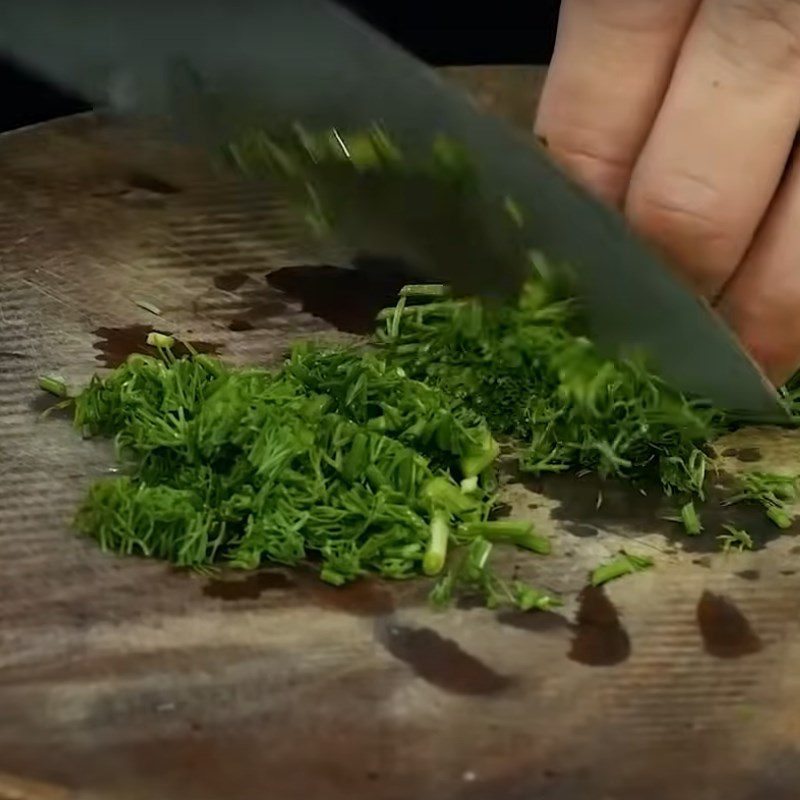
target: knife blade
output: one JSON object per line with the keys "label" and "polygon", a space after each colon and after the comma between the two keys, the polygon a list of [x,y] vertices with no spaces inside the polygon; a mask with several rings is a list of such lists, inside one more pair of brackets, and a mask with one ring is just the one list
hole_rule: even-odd
{"label": "knife blade", "polygon": [[[22,63],[96,103],[106,103],[121,112],[172,115],[181,123],[198,127],[209,144],[225,143],[250,126],[299,121],[309,129],[359,129],[378,121],[403,148],[428,148],[435,137],[443,134],[464,145],[474,159],[485,198],[512,198],[523,213],[525,242],[555,261],[571,265],[595,341],[618,354],[643,350],[657,370],[679,388],[709,398],[722,408],[764,420],[783,420],[786,416],[776,393],[721,320],[678,279],[652,251],[629,231],[620,215],[598,203],[564,175],[542,150],[495,118],[480,114],[466,96],[448,85],[430,69],[341,8],[325,0],[136,0],[39,0],[35,3],[0,0],[0,48]],[[519,286],[526,276],[518,261],[466,259],[464,280],[488,294],[503,294]]]}

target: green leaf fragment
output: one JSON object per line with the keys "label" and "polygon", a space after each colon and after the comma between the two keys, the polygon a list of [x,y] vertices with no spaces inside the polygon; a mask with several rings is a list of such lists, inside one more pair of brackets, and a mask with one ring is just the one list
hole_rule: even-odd
{"label": "green leaf fragment", "polygon": [[703,526],[697,513],[693,502],[689,501],[682,506],[680,510],[680,520],[684,528],[687,535],[694,536],[698,535],[703,531]]}
{"label": "green leaf fragment", "polygon": [[173,347],[175,343],[174,337],[153,331],[148,334],[146,338],[146,343],[150,346],[166,350]]}
{"label": "green leaf fragment", "polygon": [[800,476],[751,471],[738,474],[734,479],[734,492],[726,499],[725,504],[730,505],[743,502],[756,504],[762,507],[768,519],[781,529],[788,529],[794,523],[795,515],[789,504],[797,499],[797,486]]}
{"label": "green leaf fragment", "polygon": [[156,316],[161,316],[161,309],[156,305],[148,300],[141,298],[134,298],[134,303],[139,307],[147,311]]}
{"label": "green leaf fragment", "polygon": [[449,288],[445,285],[441,284],[408,284],[401,288],[399,294],[400,298],[418,297],[431,298],[439,298],[448,296],[450,292]]}
{"label": "green leaf fragment", "polygon": [[546,610],[561,605],[560,599],[553,595],[539,590],[519,581],[508,582],[498,577],[489,567],[489,559],[493,549],[493,543],[478,535],[457,558],[435,585],[429,596],[432,603],[439,607],[447,607],[457,594],[477,595],[491,608],[510,606],[523,611],[538,610]]}
{"label": "green leaf fragment", "polygon": [[523,227],[524,223],[524,217],[520,206],[510,197],[504,197],[504,208],[514,223],[519,227]]}
{"label": "green leaf fragment", "polygon": [[611,561],[597,567],[591,574],[591,584],[596,587],[629,574],[641,571],[653,567],[653,560],[648,557],[632,555],[623,551]]}
{"label": "green leaf fragment", "polygon": [[431,604],[437,608],[442,609],[448,608],[452,603],[455,597],[456,590],[455,581],[455,574],[451,572],[438,579],[428,595],[428,599]]}
{"label": "green leaf fragment", "polygon": [[478,475],[474,475],[463,479],[460,484],[462,492],[466,494],[470,494],[476,492],[478,489]]}
{"label": "green leaf fragment", "polygon": [[561,601],[557,598],[551,595],[519,582],[512,583],[513,604],[522,611],[539,610],[546,611],[561,605]]}
{"label": "green leaf fragment", "polygon": [[460,530],[468,537],[482,537],[491,542],[511,544],[544,555],[551,553],[551,544],[549,539],[535,533],[533,522],[496,520],[490,521],[466,522],[460,526]]}
{"label": "green leaf fragment", "polygon": [[778,527],[784,530],[790,528],[794,521],[794,515],[789,513],[785,507],[769,506],[766,510],[766,516]]}
{"label": "green leaf fragment", "polygon": [[430,541],[423,560],[423,572],[429,576],[435,576],[441,572],[445,564],[449,534],[449,528],[447,514],[441,511],[435,511],[432,517],[430,525]]}
{"label": "green leaf fragment", "polygon": [[320,578],[322,581],[334,586],[341,586],[348,582],[349,577],[340,573],[328,566],[324,566],[320,572]]}
{"label": "green leaf fragment", "polygon": [[725,523],[723,526],[725,533],[716,537],[720,544],[723,552],[729,552],[732,550],[744,551],[742,550],[752,550],[754,546],[753,540],[746,530]]}
{"label": "green leaf fragment", "polygon": [[481,509],[481,500],[463,491],[460,486],[441,476],[437,476],[424,484],[421,490],[421,496],[430,502],[431,508],[443,510],[450,514],[465,514]]}
{"label": "green leaf fragment", "polygon": [[41,376],[38,381],[40,389],[60,398],[68,398],[68,387],[64,380],[56,376]]}

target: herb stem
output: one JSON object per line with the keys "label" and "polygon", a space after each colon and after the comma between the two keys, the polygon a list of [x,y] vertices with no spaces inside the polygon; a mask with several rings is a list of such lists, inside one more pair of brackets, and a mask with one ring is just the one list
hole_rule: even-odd
{"label": "herb stem", "polygon": [[467,522],[461,526],[462,531],[470,538],[480,536],[491,542],[511,544],[544,555],[551,553],[551,544],[549,539],[535,533],[533,523],[522,521],[498,520]]}
{"label": "herb stem", "polygon": [[68,388],[65,382],[60,378],[53,376],[41,376],[39,379],[39,386],[42,390],[61,398],[68,398]]}
{"label": "herb stem", "polygon": [[429,576],[435,576],[441,572],[445,564],[449,534],[448,515],[440,510],[433,513],[430,525],[430,540],[423,561],[423,572]]}
{"label": "herb stem", "polygon": [[682,506],[680,510],[680,518],[685,530],[688,535],[693,536],[699,535],[703,531],[703,526],[697,513],[693,502],[689,501]]}

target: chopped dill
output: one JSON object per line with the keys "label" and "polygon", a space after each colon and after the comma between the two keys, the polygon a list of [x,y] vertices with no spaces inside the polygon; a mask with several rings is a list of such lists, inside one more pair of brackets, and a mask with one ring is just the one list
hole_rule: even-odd
{"label": "chopped dill", "polygon": [[[494,240],[484,248],[465,234],[460,260],[453,257],[453,241],[426,266],[449,280],[475,271],[458,267],[504,258],[530,276],[515,304],[496,306],[453,296],[444,285],[414,285],[403,288],[394,307],[381,311],[370,349],[297,347],[282,369],[234,368],[195,352],[178,359],[172,337],[154,332],[147,337],[159,357],[135,355],[105,378],[96,377],[72,402],[76,427],[86,434],[113,437],[125,474],[95,483],[76,515],[76,527],[111,551],[161,558],[193,568],[225,563],[248,569],[264,564],[317,564],[321,579],[337,586],[371,573],[393,579],[436,576],[431,601],[446,606],[457,594],[478,594],[491,607],[508,604],[526,610],[552,608],[559,599],[524,584],[499,578],[488,564],[493,548],[505,544],[546,556],[552,544],[526,521],[490,520],[500,437],[509,442],[524,473],[590,472],[643,486],[657,480],[666,494],[682,498],[678,520],[690,536],[702,533],[694,502],[704,500],[710,459],[705,446],[737,422],[707,402],[674,390],[637,358],[609,358],[587,338],[581,309],[542,257],[528,253],[519,236],[521,211],[509,197],[493,219]],[[374,230],[404,242],[415,239],[408,230],[392,228],[392,219],[374,217],[364,186],[387,186],[386,203],[416,195],[432,207],[418,209],[416,224],[432,242],[443,213],[464,232],[486,207],[472,202],[475,176],[466,153],[452,142],[437,139],[427,157],[412,164],[380,128],[346,136],[336,131],[313,136],[298,128],[280,141],[257,131],[228,147],[227,156],[243,173],[278,176],[295,196],[315,230],[348,239],[355,230]],[[792,524],[797,478],[748,472],[725,502],[755,502],[782,529]],[[591,573],[594,586],[652,566],[652,559],[623,552]],[[747,532],[726,525],[719,539],[724,550],[753,548]],[[800,377],[782,389],[783,402],[796,417],[800,412]],[[62,398],[68,395],[63,380],[42,377],[40,387]]]}
{"label": "chopped dill", "polygon": [[716,537],[719,542],[723,552],[753,550],[754,548],[754,543],[752,538],[747,531],[726,523],[723,527],[725,533]]}
{"label": "chopped dill", "polygon": [[[546,554],[550,544],[526,523],[489,520],[498,446],[482,418],[438,389],[412,379],[378,353],[298,347],[280,371],[229,368],[216,359],[195,353],[179,359],[164,345],[158,358],[136,354],[104,379],[97,377],[74,400],[74,424],[84,432],[112,437],[129,474],[96,482],[77,514],[76,527],[96,539],[104,549],[165,559],[179,565],[195,567],[223,563],[250,569],[270,562],[289,566],[318,561],[320,578],[337,586],[371,573],[395,580],[443,572],[451,548],[468,547],[475,541],[500,542]],[[487,602],[539,607],[530,594],[486,577]]]}
{"label": "chopped dill", "polygon": [[742,502],[760,505],[768,518],[779,528],[788,529],[794,521],[795,515],[791,507],[797,496],[798,475],[783,475],[758,471],[742,472],[735,476],[733,493],[725,500],[726,506]]}

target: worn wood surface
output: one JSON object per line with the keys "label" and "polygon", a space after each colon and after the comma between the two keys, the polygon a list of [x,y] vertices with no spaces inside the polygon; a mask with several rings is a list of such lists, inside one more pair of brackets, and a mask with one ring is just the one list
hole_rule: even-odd
{"label": "worn wood surface", "polygon": [[[167,329],[237,362],[276,360],[293,337],[344,338],[361,329],[386,285],[353,283],[334,269],[311,273],[304,267],[337,257],[313,251],[267,187],[247,186],[214,175],[201,156],[163,143],[154,133],[86,115],[0,137],[0,800],[321,798],[476,800],[691,797],[697,800],[795,798],[800,780],[800,639],[798,624],[800,555],[792,537],[754,526],[763,549],[742,557],[716,553],[712,531],[697,541],[676,535],[665,503],[608,485],[598,510],[596,482],[570,477],[507,487],[514,513],[530,515],[554,538],[553,556],[517,558],[520,572],[567,599],[561,615],[524,615],[463,608],[433,614],[424,603],[425,586],[366,583],[336,591],[307,576],[279,571],[211,578],[174,570],[160,563],[104,555],[69,531],[69,517],[87,485],[114,465],[106,443],[82,441],[58,415],[43,418],[37,375],[55,370],[76,385],[137,347],[149,328]],[[528,125],[539,79],[531,71],[484,69],[450,74],[473,90],[480,102]],[[792,470],[800,454],[796,434],[748,430],[718,445],[721,470],[764,467]],[[657,557],[656,569],[611,585],[606,593],[584,591],[587,570],[622,546]]]}

